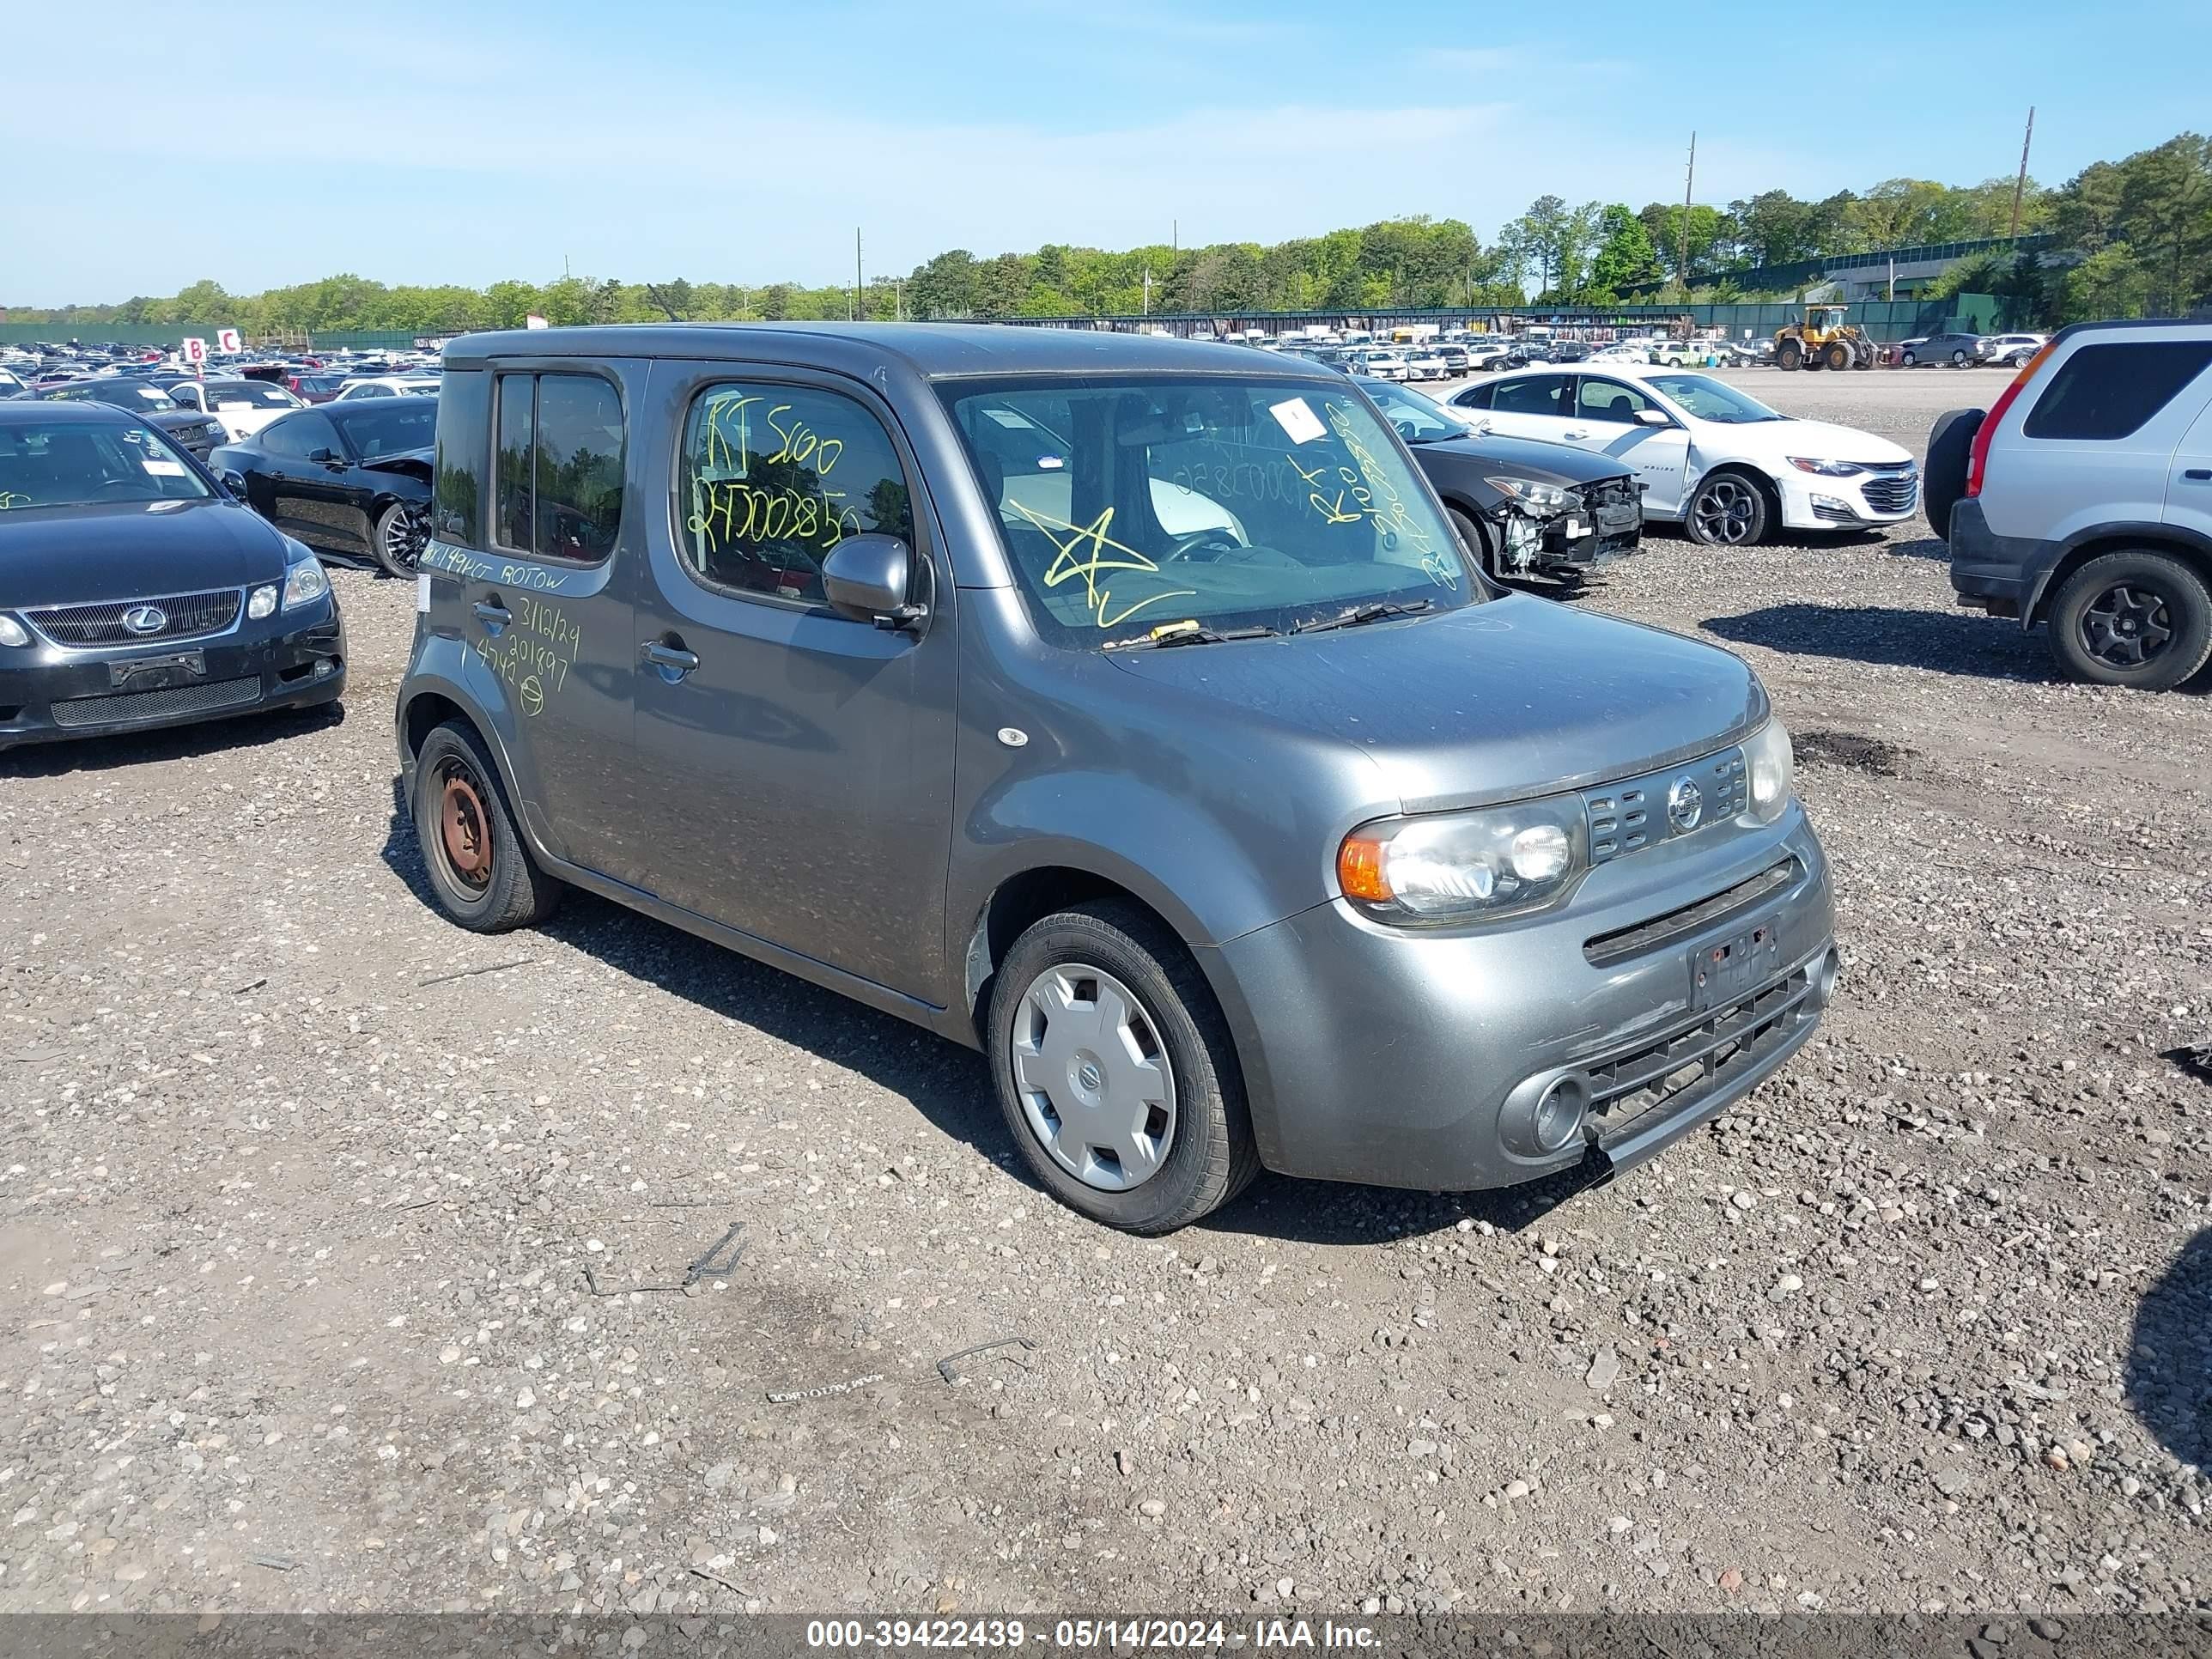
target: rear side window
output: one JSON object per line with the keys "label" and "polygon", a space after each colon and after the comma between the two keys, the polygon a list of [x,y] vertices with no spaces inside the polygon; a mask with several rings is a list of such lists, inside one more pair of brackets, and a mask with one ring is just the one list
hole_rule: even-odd
{"label": "rear side window", "polygon": [[1491,407],[1498,412],[1552,416],[1560,415],[1560,392],[1567,382],[1565,376],[1542,375],[1504,381],[1494,387]]}
{"label": "rear side window", "polygon": [[447,375],[439,399],[435,434],[434,520],[435,532],[442,540],[472,548],[483,546],[483,471],[485,434],[489,414],[489,375],[481,372],[463,372]]}
{"label": "rear side window", "polygon": [[498,376],[495,523],[499,545],[534,556],[597,563],[610,554],[618,534],[627,436],[619,396],[614,386],[595,375],[547,374],[539,375],[507,374]]}
{"label": "rear side window", "polygon": [[879,532],[913,544],[914,529],[908,482],[889,435],[873,412],[842,394],[813,388],[755,383],[723,383],[697,395],[687,416],[678,486],[682,547],[687,568],[704,586],[738,595],[820,604],[825,598],[819,569],[828,552],[850,536]]}
{"label": "rear side window", "polygon": [[2021,431],[2027,438],[2108,441],[2130,437],[2145,425],[2212,362],[2212,341],[2142,341],[2085,345],[2067,358],[2027,416]]}

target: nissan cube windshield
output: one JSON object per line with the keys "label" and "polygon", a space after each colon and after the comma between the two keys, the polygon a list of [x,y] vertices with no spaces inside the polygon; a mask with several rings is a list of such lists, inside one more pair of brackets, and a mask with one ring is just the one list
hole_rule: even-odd
{"label": "nissan cube windshield", "polygon": [[1273,634],[1457,608],[1486,595],[1389,428],[1353,389],[1319,391],[1312,382],[1195,377],[1141,381],[1062,380],[957,390],[949,398],[1040,630],[1062,644],[1109,647]]}

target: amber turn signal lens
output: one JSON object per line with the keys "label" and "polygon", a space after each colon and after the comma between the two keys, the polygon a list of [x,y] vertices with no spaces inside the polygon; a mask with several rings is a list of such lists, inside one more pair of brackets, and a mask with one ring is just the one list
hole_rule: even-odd
{"label": "amber turn signal lens", "polygon": [[1340,847],[1337,862],[1337,874],[1343,893],[1349,897],[1375,902],[1387,902],[1395,896],[1383,872],[1384,842],[1356,834],[1346,837]]}

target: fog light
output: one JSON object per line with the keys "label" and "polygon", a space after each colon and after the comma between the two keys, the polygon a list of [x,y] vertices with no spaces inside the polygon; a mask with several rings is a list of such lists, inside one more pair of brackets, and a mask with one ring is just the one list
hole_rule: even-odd
{"label": "fog light", "polygon": [[1835,496],[1814,493],[1810,499],[1815,510],[1830,512],[1839,515],[1856,516],[1856,509],[1849,503]]}
{"label": "fog light", "polygon": [[277,605],[278,589],[275,585],[265,585],[253,589],[248,599],[246,613],[250,619],[263,619],[274,613]]}
{"label": "fog light", "polygon": [[1571,1144],[1579,1132],[1589,1105],[1589,1093],[1586,1079],[1579,1073],[1571,1073],[1555,1079],[1545,1091],[1536,1104],[1532,1125],[1538,1146],[1547,1153],[1559,1152]]}
{"label": "fog light", "polygon": [[336,665],[332,659],[316,659],[313,666],[313,675],[318,679],[326,678],[335,671]]}

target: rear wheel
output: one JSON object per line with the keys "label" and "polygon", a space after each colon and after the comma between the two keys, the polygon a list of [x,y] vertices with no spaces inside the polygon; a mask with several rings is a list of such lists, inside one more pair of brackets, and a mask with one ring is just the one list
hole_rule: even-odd
{"label": "rear wheel", "polygon": [[563,890],[560,883],[538,870],[524,846],[500,786],[497,774],[477,732],[450,721],[431,730],[418,753],[412,818],[436,904],[451,920],[471,931],[489,933],[537,925],[553,912]]}
{"label": "rear wheel", "polygon": [[1685,526],[1692,539],[1707,545],[1741,546],[1756,544],[1765,538],[1771,519],[1766,491],[1747,476],[1735,472],[1718,472],[1702,481],[1692,495],[1685,514]]}
{"label": "rear wheel", "polygon": [[2092,683],[2155,690],[2172,689],[2192,678],[2212,656],[2212,592],[2195,568],[2172,555],[2147,550],[2107,554],[2090,560],[2065,580],[2050,609],[2050,646],[2058,666],[2070,678]]}
{"label": "rear wheel", "polygon": [[1029,1169],[1062,1203],[1102,1223],[1138,1233],[1166,1233],[1200,1218],[1239,1193],[1260,1167],[1233,1044],[1212,994],[1188,951],[1153,915],[1132,902],[1103,902],[1044,917],[1019,937],[994,978],[987,1042],[997,1093],[1011,1133]]}

